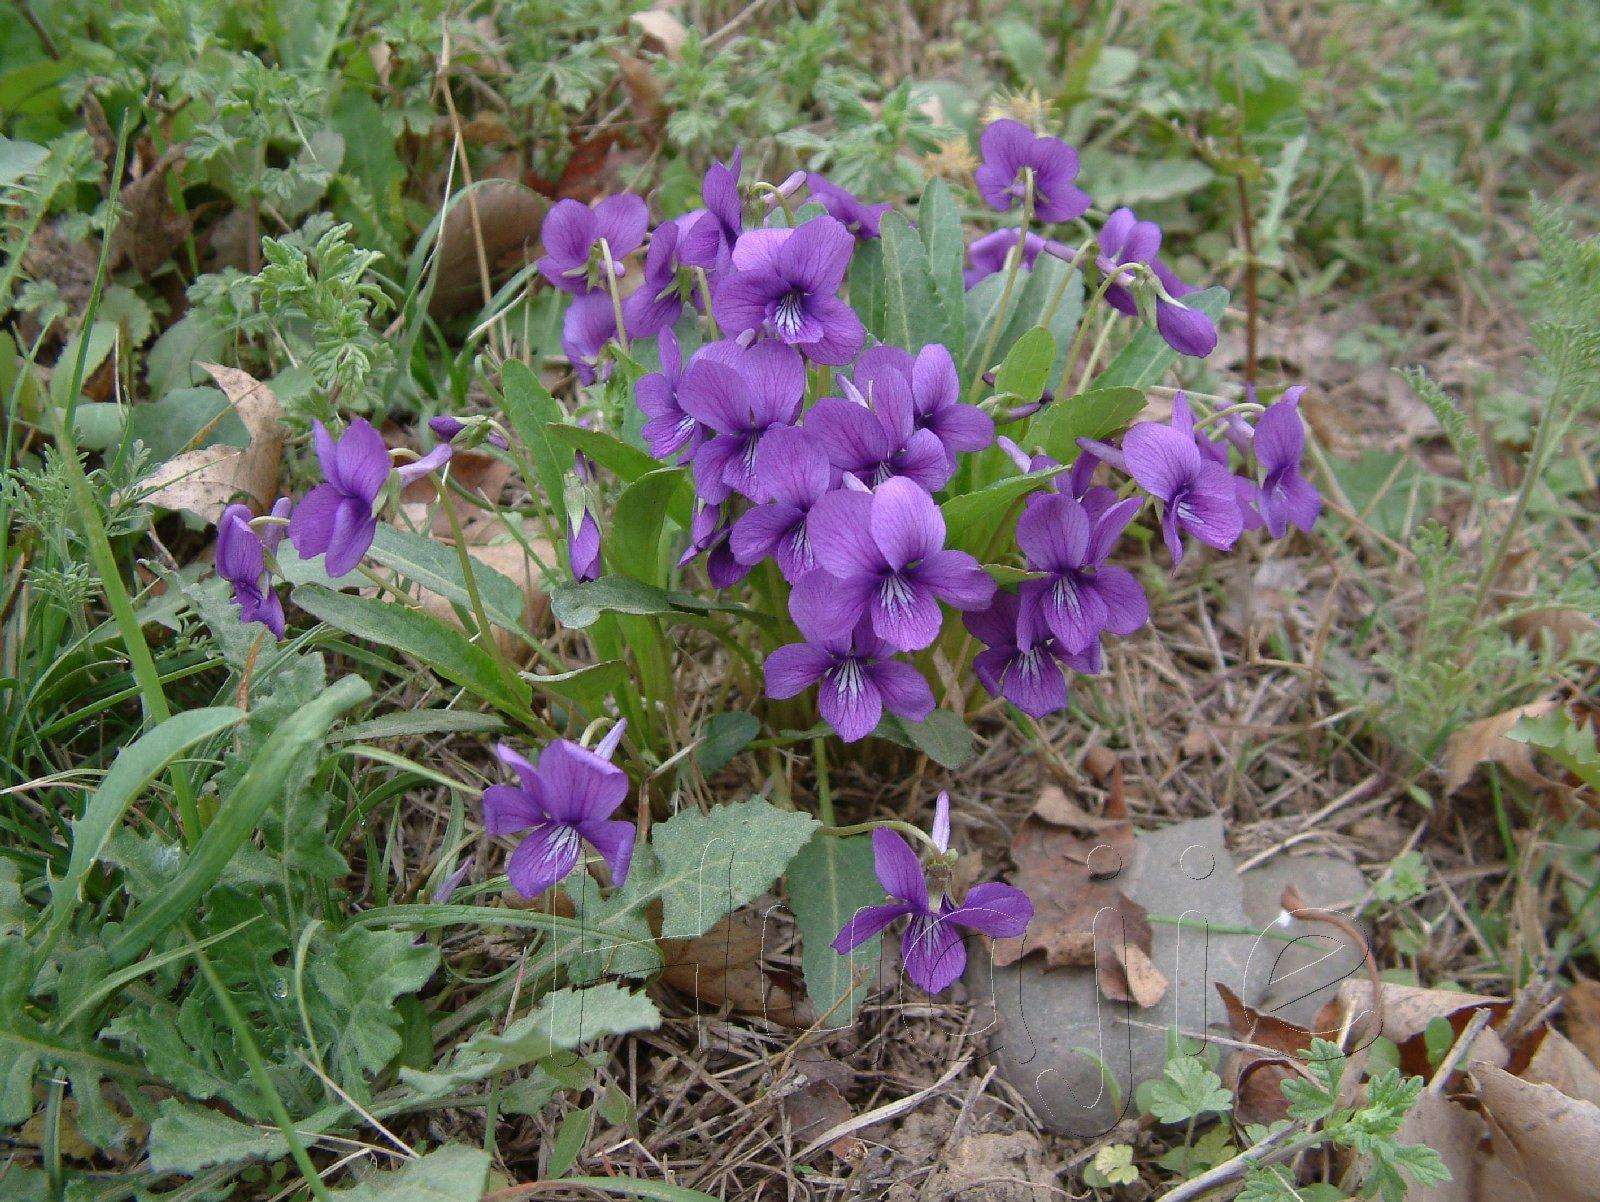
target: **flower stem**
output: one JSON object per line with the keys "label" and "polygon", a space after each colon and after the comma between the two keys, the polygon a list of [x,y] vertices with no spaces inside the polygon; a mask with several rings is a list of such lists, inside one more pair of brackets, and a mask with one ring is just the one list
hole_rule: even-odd
{"label": "flower stem", "polygon": [[616,324],[617,340],[625,354],[629,351],[629,343],[625,327],[621,298],[618,289],[616,268],[608,242],[605,238],[600,238],[599,243],[605,265],[608,291],[612,302],[613,312]]}
{"label": "flower stem", "polygon": [[990,325],[984,345],[973,375],[973,382],[969,390],[968,403],[974,403],[981,388],[982,374],[994,365],[989,362],[995,351],[1002,328],[1007,324],[1008,310],[1026,248],[1026,240],[1031,224],[1034,200],[1032,173],[1029,169],[1017,240],[1007,257],[1006,272],[998,307]]}
{"label": "flower stem", "polygon": [[843,826],[835,826],[825,820],[825,824],[821,829],[821,833],[840,838],[867,833],[880,828],[894,830],[909,836],[923,844],[940,856],[946,853],[937,846],[929,834],[909,822],[893,819],[879,819]]}
{"label": "flower stem", "polygon": [[819,814],[825,828],[834,828],[835,817],[826,751],[826,736],[818,736],[813,739],[814,766],[816,777]]}

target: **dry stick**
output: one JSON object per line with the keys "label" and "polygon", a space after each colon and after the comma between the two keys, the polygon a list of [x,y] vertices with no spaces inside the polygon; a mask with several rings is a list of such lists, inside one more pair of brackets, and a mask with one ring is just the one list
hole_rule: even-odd
{"label": "dry stick", "polygon": [[1484,1028],[1488,1026],[1493,1016],[1493,1008],[1483,1007],[1475,1012],[1460,1036],[1455,1042],[1427,1086],[1427,1092],[1435,1094],[1441,1093],[1457,1065],[1464,1057]]}
{"label": "dry stick", "polygon": [[1290,1126],[1275,1132],[1239,1155],[1178,1186],[1160,1197],[1156,1202],[1188,1202],[1241,1177],[1251,1168],[1276,1163],[1322,1140],[1319,1133],[1303,1134],[1295,1139],[1296,1127]]}
{"label": "dry stick", "polygon": [[[442,35],[439,68],[436,79],[451,122],[454,138],[453,158],[458,156],[465,182],[465,197],[468,207],[481,286],[486,307],[492,303],[493,293],[491,276],[474,186],[474,182],[465,146],[463,129],[450,86],[451,46],[447,25]],[[500,345],[496,350],[503,359],[506,355],[504,319],[502,314],[500,325]],[[444,230],[441,222],[439,238],[443,238]],[[495,341],[493,329],[490,334],[491,345]]]}

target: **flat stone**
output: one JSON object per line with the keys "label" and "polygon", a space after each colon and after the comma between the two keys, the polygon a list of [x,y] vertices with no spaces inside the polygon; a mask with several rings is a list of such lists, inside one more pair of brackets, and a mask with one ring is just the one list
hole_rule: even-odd
{"label": "flat stone", "polygon": [[1081,1138],[1099,1137],[1132,1113],[1133,1088],[1163,1072],[1169,1028],[1197,1037],[1227,1020],[1215,984],[1222,981],[1251,1003],[1258,995],[1248,987],[1249,963],[1259,940],[1237,932],[1248,928],[1238,873],[1225,845],[1221,818],[1214,816],[1139,834],[1131,865],[1110,881],[1147,910],[1153,923],[1151,957],[1170,985],[1158,1004],[1145,1009],[1103,998],[1091,968],[1044,969],[1041,955],[1030,956],[1009,967],[997,968],[975,953],[967,977],[975,995],[992,1004],[991,1052],[1002,1076],[1025,1097],[1045,1124],[1058,1133]]}
{"label": "flat stone", "polygon": [[1307,906],[1335,910],[1364,898],[1368,888],[1367,878],[1355,865],[1332,856],[1283,854],[1240,874],[1245,911],[1253,927],[1275,930],[1271,943],[1265,941],[1250,965],[1249,987],[1261,998],[1261,1010],[1305,1027],[1314,1027],[1319,1010],[1336,995],[1339,983],[1363,972],[1365,945],[1329,924],[1296,920],[1274,926],[1281,913],[1281,896],[1286,886],[1293,885]]}

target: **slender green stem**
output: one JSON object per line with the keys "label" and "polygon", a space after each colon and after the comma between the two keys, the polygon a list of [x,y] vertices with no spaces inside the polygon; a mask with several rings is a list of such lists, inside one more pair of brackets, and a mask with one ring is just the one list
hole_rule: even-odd
{"label": "slender green stem", "polygon": [[813,739],[813,754],[816,777],[819,814],[825,827],[831,828],[836,824],[826,752],[826,736],[818,736]]}
{"label": "slender green stem", "polygon": [[[60,453],[70,495],[81,521],[91,560],[100,578],[106,601],[126,650],[143,702],[147,727],[157,725],[171,716],[159,673],[128,592],[79,454],[72,432],[73,407],[85,374],[88,343],[87,331],[92,328],[102,297],[117,210],[113,206],[89,300],[84,314],[78,355],[71,374],[66,406],[52,406],[53,436]],[[186,770],[175,764],[170,771],[186,847],[193,847],[200,837],[202,822]],[[120,133],[111,184],[113,196],[125,163],[128,120],[125,116]]]}
{"label": "slender green stem", "polygon": [[894,830],[906,835],[920,842],[939,855],[945,854],[937,845],[929,834],[911,823],[902,820],[882,819],[841,826],[826,824],[821,828],[821,833],[840,838],[867,833],[880,828]]}
{"label": "slender green stem", "polygon": [[1029,171],[1017,240],[1008,255],[1000,300],[974,371],[972,384],[969,388],[968,403],[974,403],[981,389],[983,373],[993,366],[990,361],[995,352],[1000,334],[1007,321],[1009,307],[1026,249],[1026,240],[1032,220],[1033,203],[1033,181]]}
{"label": "slender green stem", "polygon": [[442,486],[437,489],[439,499],[448,521],[456,554],[481,642],[486,652],[493,658],[504,681],[515,696],[521,692],[523,685],[514,666],[509,663],[500,647],[488,618],[477,582],[473,558],[468,551],[466,537],[448,487]]}
{"label": "slender green stem", "polygon": [[611,299],[619,344],[625,353],[629,350],[629,343],[625,327],[623,309],[617,281],[617,274],[608,241],[601,237],[599,244],[605,266],[608,290]]}
{"label": "slender green stem", "polygon": [[331,1202],[331,1196],[309,1156],[279,1093],[273,1083],[254,1036],[201,946],[185,924],[183,930],[186,938],[195,944],[194,954],[203,973],[237,1039],[263,1100],[287,1142],[289,1150],[313,1195],[322,1202]]}

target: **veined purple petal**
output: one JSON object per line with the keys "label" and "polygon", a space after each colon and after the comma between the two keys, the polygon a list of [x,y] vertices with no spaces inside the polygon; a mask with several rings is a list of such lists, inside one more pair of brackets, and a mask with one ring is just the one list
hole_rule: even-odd
{"label": "veined purple petal", "polygon": [[892,659],[873,661],[867,668],[867,673],[881,697],[883,706],[897,716],[919,723],[927,719],[934,708],[935,702],[930,686],[913,665]]}
{"label": "veined purple petal", "polygon": [[913,915],[901,939],[902,956],[907,976],[930,995],[940,993],[961,976],[966,966],[966,951],[963,941],[954,927],[939,917],[929,914]]}
{"label": "veined purple petal", "polygon": [[817,683],[833,665],[835,657],[823,648],[807,643],[785,645],[774,650],[763,663],[767,696],[777,699],[784,699],[796,696]]}
{"label": "veined purple petal", "polygon": [[929,899],[925,875],[915,853],[901,834],[879,826],[872,831],[875,873],[886,893],[892,898],[909,903],[917,912],[927,912]]}
{"label": "veined purple petal", "polygon": [[613,885],[619,887],[625,883],[631,863],[637,832],[634,824],[618,820],[593,820],[577,824],[577,832],[598,851],[610,870]]}
{"label": "veined purple petal", "polygon": [[[791,615],[809,642],[830,647],[847,647],[852,631],[868,612],[875,589],[875,577],[864,572],[840,579],[820,568],[803,574],[794,584],[790,596]],[[811,529],[813,551],[816,546],[816,533]]]}
{"label": "veined purple petal", "polygon": [[1114,566],[1101,566],[1088,583],[1105,607],[1105,628],[1120,636],[1128,636],[1141,628],[1149,621],[1149,606],[1144,590],[1136,578],[1125,569]]}
{"label": "veined purple petal", "polygon": [[825,495],[811,508],[808,525],[813,551],[820,566],[835,577],[845,578],[882,571],[889,563],[874,538],[870,523],[874,502],[874,495],[838,489]]}
{"label": "veined purple petal", "polygon": [[325,569],[330,577],[337,579],[355,568],[369,549],[376,533],[376,518],[371,512],[370,501],[358,497],[343,496],[333,512],[333,522],[329,534],[325,556]]}
{"label": "veined purple petal", "polygon": [[895,571],[926,558],[944,547],[945,527],[942,513],[929,494],[910,480],[896,478],[885,481],[874,491],[868,512],[870,534],[887,565]]}
{"label": "veined purple petal", "polygon": [[1169,426],[1150,422],[1140,422],[1131,427],[1124,436],[1122,450],[1129,472],[1145,491],[1163,501],[1169,501],[1181,490],[1189,486],[1200,474],[1202,457],[1192,438]]}
{"label": "veined purple petal", "polygon": [[956,550],[939,550],[929,555],[910,571],[919,585],[930,590],[941,600],[957,609],[970,610],[987,605],[996,591],[994,580],[970,554]]}
{"label": "veined purple petal", "polygon": [[1035,570],[1055,573],[1080,568],[1087,562],[1091,525],[1081,503],[1062,494],[1048,494],[1029,506],[1018,521],[1016,538],[1029,563]]}
{"label": "veined purple petal", "polygon": [[543,804],[553,820],[575,823],[609,818],[627,797],[628,777],[622,770],[594,753],[567,740],[558,740],[546,746],[540,756],[537,770],[542,789]]}
{"label": "veined purple petal", "polygon": [[833,293],[842,283],[854,249],[854,240],[841,223],[830,216],[819,216],[799,225],[778,250],[775,266],[786,282],[809,293]]}
{"label": "veined purple petal", "polygon": [[[1069,698],[1068,684],[1059,658],[1055,653],[1053,644],[1037,643],[1026,650],[1014,649],[999,671],[999,687],[989,687],[991,692],[1001,694],[1021,711],[1035,718],[1040,718],[1067,708]],[[1001,654],[998,649],[984,654]]]}
{"label": "veined purple petal", "polygon": [[580,837],[575,827],[561,822],[550,821],[535,826],[513,852],[507,863],[507,875],[512,885],[525,898],[535,898],[566,877],[577,864],[580,853]]}
{"label": "veined purple petal", "polygon": [[856,742],[872,732],[880,722],[884,701],[875,682],[868,674],[862,661],[853,655],[836,660],[819,683],[818,708],[821,715],[834,729],[844,742]]}
{"label": "veined purple petal", "polygon": [[906,902],[893,902],[863,908],[859,910],[848,920],[830,945],[838,954],[845,955],[877,935],[896,919],[912,912],[911,908]]}
{"label": "veined purple petal", "polygon": [[642,244],[648,225],[648,208],[642,198],[629,192],[601,198],[594,206],[596,237],[606,239],[613,260],[619,261],[634,251]]}
{"label": "veined purple petal", "polygon": [[1034,916],[1034,906],[1025,893],[1016,887],[1000,882],[981,882],[969,890],[961,906],[944,914],[944,921],[964,926],[995,938],[1014,938],[1023,934]]}
{"label": "veined purple petal", "polygon": [[540,805],[536,796],[522,789],[497,783],[485,789],[482,800],[486,832],[493,837],[516,833],[548,820],[548,816]]}

